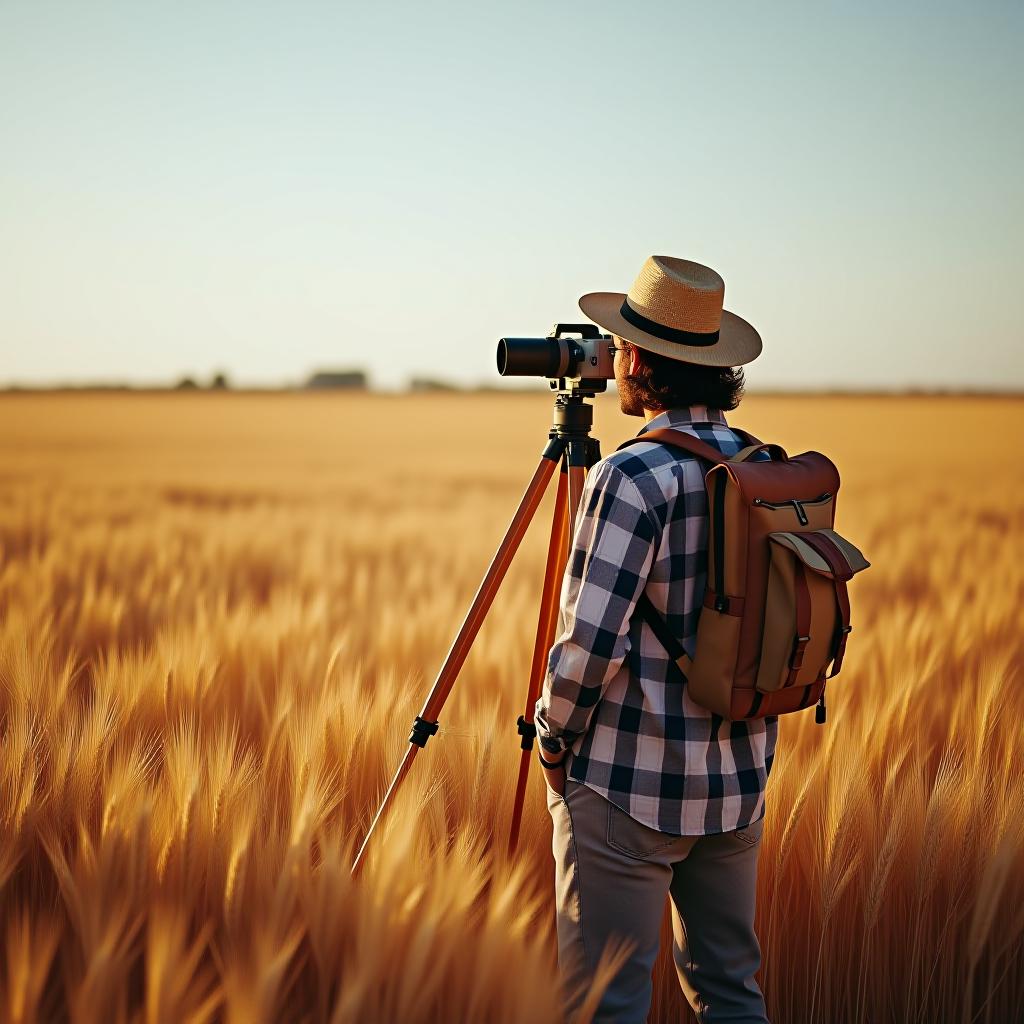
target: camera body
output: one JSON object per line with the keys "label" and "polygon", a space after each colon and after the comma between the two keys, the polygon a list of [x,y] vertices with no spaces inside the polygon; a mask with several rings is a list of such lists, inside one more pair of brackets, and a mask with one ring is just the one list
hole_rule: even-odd
{"label": "camera body", "polygon": [[536,376],[548,378],[551,389],[557,391],[591,395],[606,391],[608,381],[614,378],[614,355],[611,350],[612,336],[601,333],[599,328],[592,324],[555,324],[549,336],[541,339],[525,338],[503,338],[498,341],[497,368],[501,376]]}

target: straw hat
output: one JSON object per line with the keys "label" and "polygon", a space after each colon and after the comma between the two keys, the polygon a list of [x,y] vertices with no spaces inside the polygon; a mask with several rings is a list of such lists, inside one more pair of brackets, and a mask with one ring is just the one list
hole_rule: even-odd
{"label": "straw hat", "polygon": [[646,262],[627,294],[602,292],[588,293],[580,298],[579,305],[586,316],[604,329],[640,347],[677,360],[712,366],[735,366],[753,361],[762,351],[762,340],[752,325],[732,312],[723,309],[724,281],[716,271],[699,263],[667,256],[651,256]]}

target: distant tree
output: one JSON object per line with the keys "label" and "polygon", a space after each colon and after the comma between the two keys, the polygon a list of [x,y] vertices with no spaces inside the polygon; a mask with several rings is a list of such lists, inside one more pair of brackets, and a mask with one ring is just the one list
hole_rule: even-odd
{"label": "distant tree", "polygon": [[195,390],[198,386],[193,378],[186,376],[180,379],[174,386],[176,390]]}
{"label": "distant tree", "polygon": [[216,390],[227,390],[230,386],[227,376],[224,372],[218,372],[213,377],[210,384],[210,388]]}

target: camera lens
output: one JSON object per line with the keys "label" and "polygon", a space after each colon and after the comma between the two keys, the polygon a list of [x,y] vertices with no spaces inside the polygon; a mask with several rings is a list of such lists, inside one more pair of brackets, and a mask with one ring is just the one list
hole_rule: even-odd
{"label": "camera lens", "polygon": [[516,338],[503,338],[498,341],[497,356],[497,369],[501,376],[536,376],[554,378],[565,375],[570,367],[569,346],[564,339],[550,338],[538,339]]}

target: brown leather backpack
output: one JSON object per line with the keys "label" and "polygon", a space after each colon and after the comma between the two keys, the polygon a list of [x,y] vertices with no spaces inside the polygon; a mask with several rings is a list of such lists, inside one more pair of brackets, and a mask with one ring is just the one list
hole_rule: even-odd
{"label": "brown leather backpack", "polygon": [[[825,685],[840,671],[851,626],[847,581],[870,564],[856,547],[833,529],[840,478],[836,466],[822,453],[811,451],[790,458],[781,446],[763,443],[748,433],[737,430],[750,444],[731,458],[691,434],[664,427],[641,434],[618,447],[656,440],[715,463],[705,476],[710,511],[707,586],[699,618],[695,653],[692,660],[644,593],[637,607],[687,679],[690,695],[697,703],[728,719],[751,719],[801,710],[817,702],[816,720],[825,721]],[[762,450],[772,457],[764,462],[751,457]]]}

